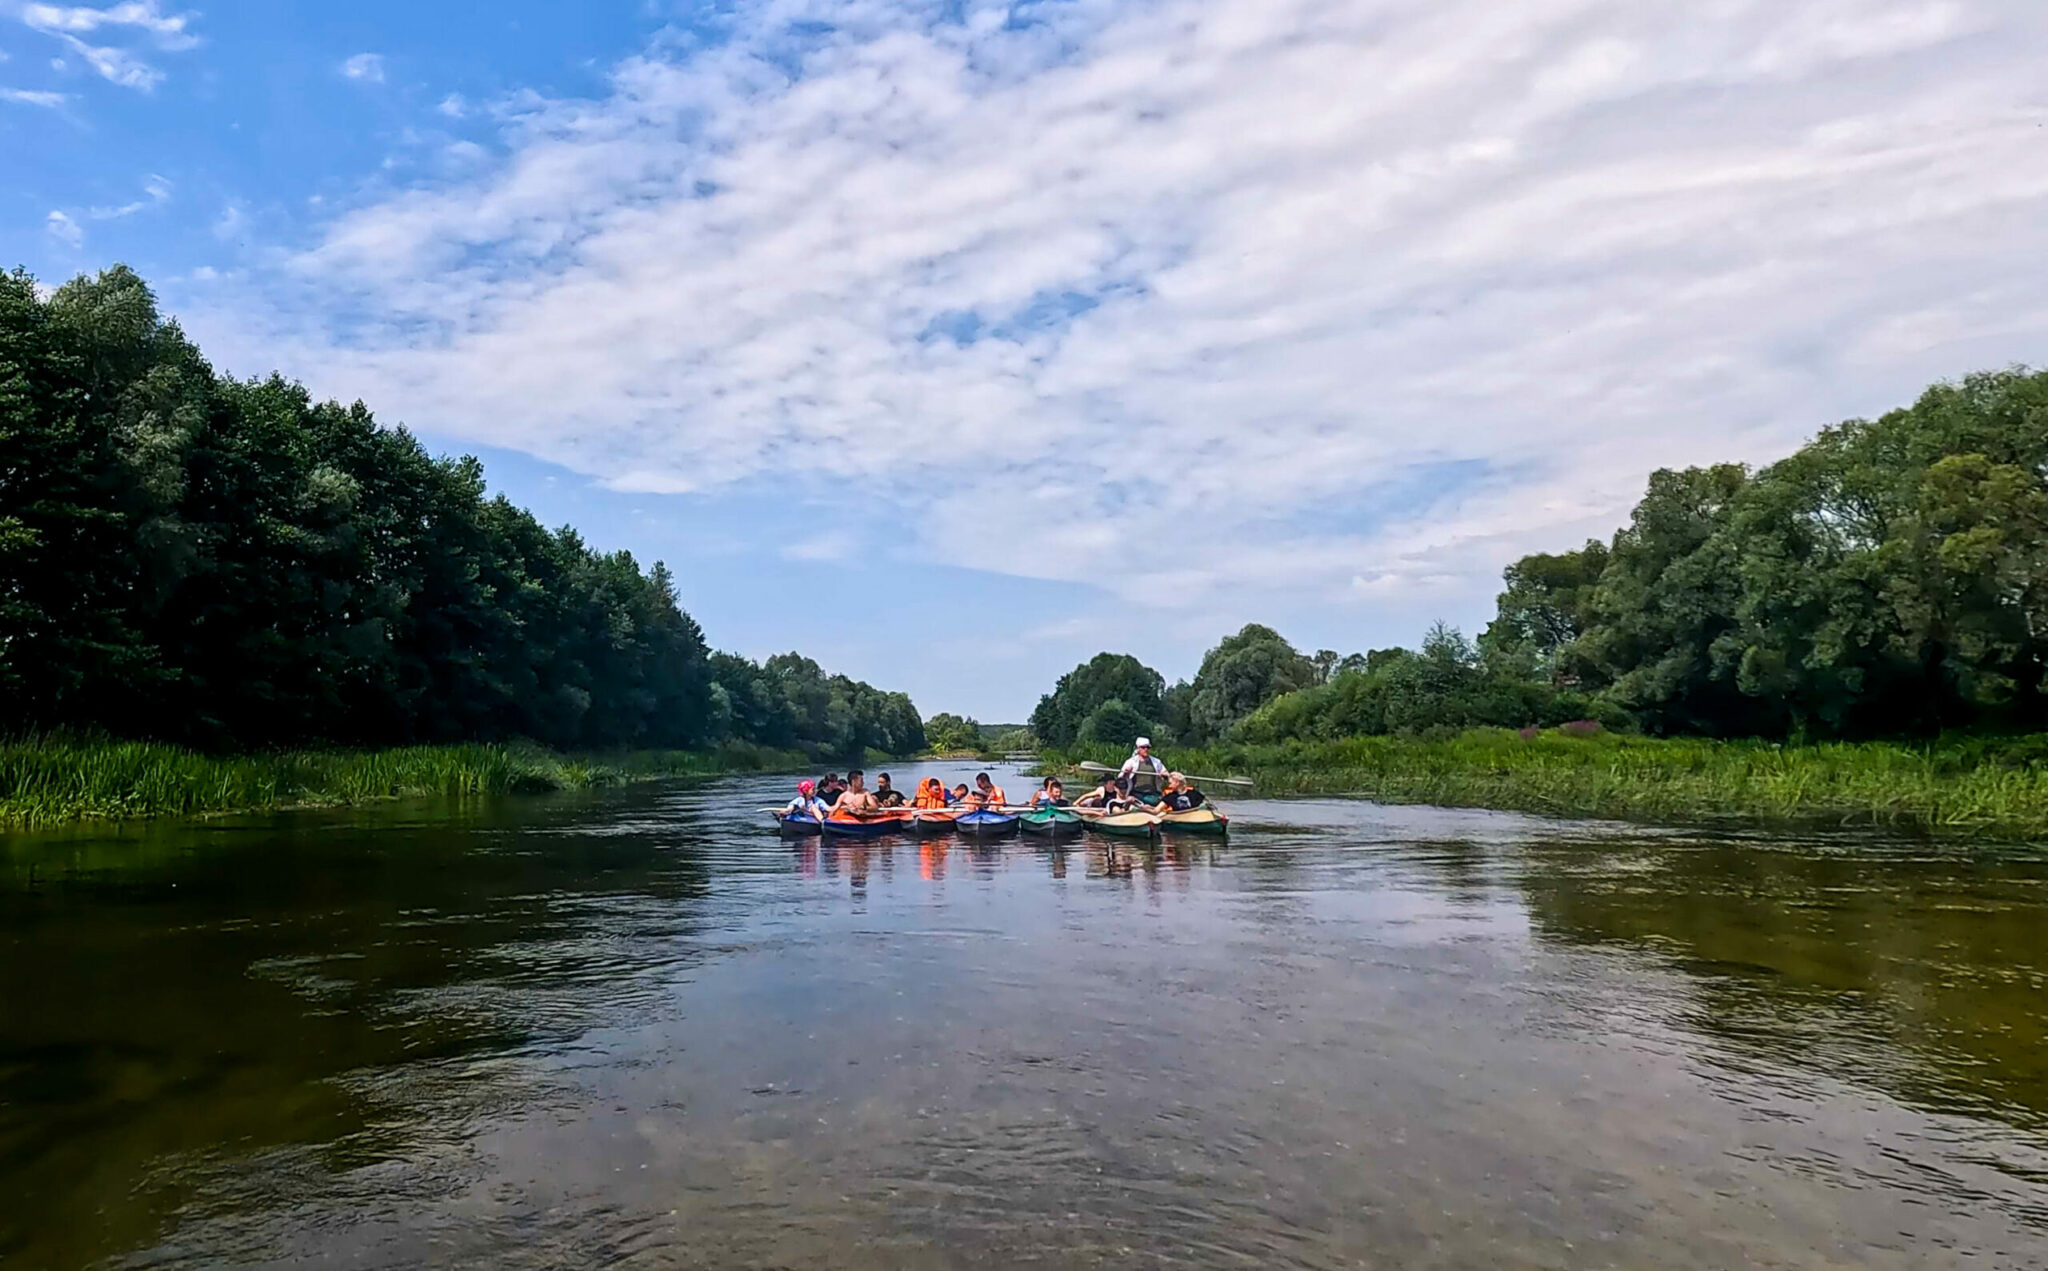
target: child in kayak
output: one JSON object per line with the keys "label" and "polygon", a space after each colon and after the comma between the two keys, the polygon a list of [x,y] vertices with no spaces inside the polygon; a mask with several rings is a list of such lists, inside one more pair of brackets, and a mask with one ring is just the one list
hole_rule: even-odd
{"label": "child in kayak", "polygon": [[1040,790],[1034,793],[1028,805],[1032,808],[1072,806],[1065,796],[1062,783],[1055,777],[1046,777]]}
{"label": "child in kayak", "polygon": [[1006,794],[1001,788],[993,784],[990,774],[984,771],[978,774],[975,780],[979,796],[984,807],[999,808],[1007,806],[1008,802]]}
{"label": "child in kayak", "polygon": [[1184,774],[1173,772],[1168,775],[1167,785],[1157,806],[1161,813],[1189,811],[1202,806],[1206,801],[1206,797],[1188,781]]}
{"label": "child in kayak", "polygon": [[814,796],[815,784],[812,780],[805,779],[797,782],[798,797],[790,802],[782,811],[781,816],[785,818],[793,816],[822,819],[826,812],[824,804]]}
{"label": "child in kayak", "polygon": [[1132,801],[1126,797],[1115,776],[1105,776],[1100,785],[1082,796],[1075,802],[1075,806],[1113,811],[1130,806]]}

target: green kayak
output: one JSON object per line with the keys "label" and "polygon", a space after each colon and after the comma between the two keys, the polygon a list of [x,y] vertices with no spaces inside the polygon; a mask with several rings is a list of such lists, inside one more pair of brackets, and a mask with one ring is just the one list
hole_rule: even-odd
{"label": "green kayak", "polygon": [[1080,813],[1069,807],[1051,807],[1021,813],[1018,818],[1019,828],[1027,833],[1047,835],[1076,834],[1083,828],[1084,820]]}

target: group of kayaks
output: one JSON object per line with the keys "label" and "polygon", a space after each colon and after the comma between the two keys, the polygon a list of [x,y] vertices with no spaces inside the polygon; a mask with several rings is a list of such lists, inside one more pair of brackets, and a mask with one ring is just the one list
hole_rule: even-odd
{"label": "group of kayaks", "polygon": [[1067,806],[984,809],[938,809],[896,808],[865,815],[833,813],[821,818],[796,814],[774,813],[780,833],[793,837],[820,834],[831,837],[876,838],[895,833],[920,836],[955,834],[983,838],[1001,837],[1020,832],[1051,837],[1072,837],[1087,831],[1130,837],[1153,837],[1161,832],[1226,834],[1229,819],[1212,806],[1206,805],[1183,811],[1160,812],[1149,807],[1115,811]]}

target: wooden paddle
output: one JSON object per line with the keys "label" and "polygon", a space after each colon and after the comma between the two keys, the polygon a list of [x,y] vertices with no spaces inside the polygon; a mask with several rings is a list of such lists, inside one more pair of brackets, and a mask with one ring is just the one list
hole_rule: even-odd
{"label": "wooden paddle", "polygon": [[[1249,787],[1255,783],[1248,779],[1211,777],[1183,774],[1189,782],[1225,784]],[[1076,765],[1085,771],[1114,774],[1122,770],[1089,761]]]}

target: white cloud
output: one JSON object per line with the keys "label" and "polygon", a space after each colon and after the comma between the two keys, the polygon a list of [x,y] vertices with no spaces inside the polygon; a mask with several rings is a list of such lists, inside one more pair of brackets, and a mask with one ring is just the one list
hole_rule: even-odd
{"label": "white cloud", "polygon": [[68,95],[60,92],[0,88],[0,102],[5,102],[49,108],[57,108],[63,106],[69,99]]}
{"label": "white cloud", "polygon": [[171,198],[172,186],[168,179],[154,173],[143,181],[144,198],[123,205],[108,207],[95,207],[88,213],[91,218],[100,220],[124,218],[163,204]]}
{"label": "white cloud", "polygon": [[460,93],[451,93],[444,97],[437,107],[438,112],[448,117],[459,119],[466,116],[469,108],[466,100]]}
{"label": "white cloud", "polygon": [[[90,43],[83,36],[103,31],[111,35],[135,35],[161,51],[176,52],[193,48],[200,42],[190,29],[194,14],[166,14],[157,0],[136,0],[103,8],[35,3],[22,6],[17,12],[22,23],[58,39],[102,77],[118,85],[149,92],[164,80],[164,73],[131,49]],[[65,67],[60,59],[52,63],[59,71]]]}
{"label": "white cloud", "polygon": [[347,58],[341,65],[341,72],[345,78],[370,83],[383,83],[385,76],[384,62],[380,55],[373,53],[360,53]]}
{"label": "white cloud", "polygon": [[83,230],[70,216],[61,211],[52,210],[46,218],[46,231],[54,238],[74,249],[81,247],[83,243]]}
{"label": "white cloud", "polygon": [[1710,6],[1647,6],[1619,0],[1075,0],[1018,25],[996,3],[969,3],[965,22],[871,0],[768,0],[719,48],[626,61],[603,100],[529,99],[509,115],[502,161],[368,200],[334,221],[277,287],[272,328],[240,338],[331,390],[443,434],[522,449],[634,490],[681,491],[824,464],[877,497],[918,493],[918,552],[1035,577],[1115,581],[1132,600],[1218,612],[1484,597],[1505,560],[1618,524],[1653,465],[1777,456],[1824,422],[1900,402],[1928,379],[2040,354],[2048,309],[2024,264],[2048,257],[2044,11],[2029,0],[1722,0]]}

